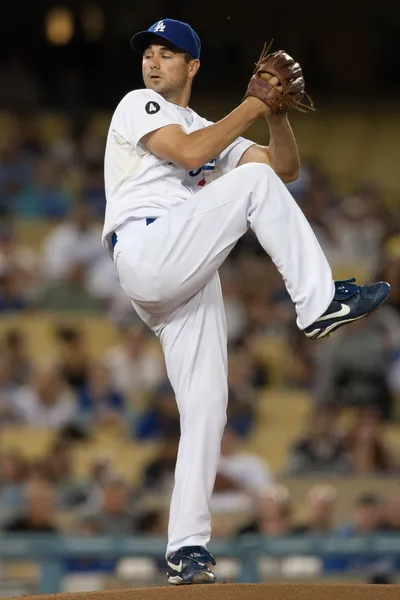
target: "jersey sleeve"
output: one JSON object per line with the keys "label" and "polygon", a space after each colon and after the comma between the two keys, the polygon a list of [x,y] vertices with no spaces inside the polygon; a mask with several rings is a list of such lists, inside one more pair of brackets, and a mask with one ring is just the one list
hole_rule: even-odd
{"label": "jersey sleeve", "polygon": [[[240,136],[235,140],[224,150],[218,155],[216,162],[219,169],[223,174],[227,173],[237,167],[240,158],[247,149],[256,143],[241,136]],[[202,120],[205,126],[208,126],[214,124],[214,122],[203,119]]]}
{"label": "jersey sleeve", "polygon": [[219,165],[223,173],[227,173],[237,167],[239,161],[243,154],[249,147],[253,146],[255,142],[240,136],[225,149],[219,156]]}
{"label": "jersey sleeve", "polygon": [[160,96],[151,90],[142,89],[144,90],[136,90],[126,95],[120,103],[113,127],[118,133],[136,149],[140,150],[140,141],[143,136],[162,127],[174,124],[180,125],[179,117],[173,107]]}

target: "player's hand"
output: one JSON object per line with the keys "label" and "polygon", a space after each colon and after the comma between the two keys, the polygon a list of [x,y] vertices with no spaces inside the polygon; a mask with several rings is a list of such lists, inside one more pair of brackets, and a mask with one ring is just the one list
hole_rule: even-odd
{"label": "player's hand", "polygon": [[[305,84],[301,66],[290,56],[284,50],[279,50],[273,53],[268,53],[272,42],[269,45],[265,44],[262,52],[247,88],[245,97],[254,96],[261,100],[271,108],[270,112],[266,114],[281,115],[285,115],[291,110],[295,109],[301,112],[307,112],[310,110],[315,110],[312,100],[305,92]],[[307,100],[308,104],[303,103],[304,96]]]}
{"label": "player's hand", "polygon": [[263,72],[262,77],[265,81],[267,81],[282,93],[283,89],[281,84],[278,78],[275,76],[269,73],[264,73]]}
{"label": "player's hand", "polygon": [[[275,95],[277,90],[280,93],[282,93],[282,85],[277,77],[269,73],[263,73],[263,79],[269,82],[270,85],[275,86],[271,90],[271,97]],[[255,96],[248,96],[248,98],[252,98],[257,100],[260,105],[260,110],[263,115],[267,116],[272,114],[272,110],[270,106]]]}
{"label": "player's hand", "polygon": [[[278,78],[275,76],[269,73],[263,73],[262,75],[262,79],[269,82],[270,85],[274,86],[271,91],[271,97],[275,96],[277,90],[281,95],[283,91],[283,88]],[[272,115],[273,113],[272,109],[267,105],[268,111],[264,114],[268,115]]]}

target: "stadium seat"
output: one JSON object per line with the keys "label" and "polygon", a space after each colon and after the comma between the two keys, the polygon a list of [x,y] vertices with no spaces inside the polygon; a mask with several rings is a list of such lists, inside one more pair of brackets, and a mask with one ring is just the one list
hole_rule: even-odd
{"label": "stadium seat", "polygon": [[42,244],[44,239],[54,228],[54,223],[48,220],[36,219],[18,219],[16,222],[16,230],[15,232],[17,241],[24,246],[27,246],[37,253],[41,253]]}
{"label": "stadium seat", "polygon": [[100,315],[69,313],[38,313],[33,313],[17,315],[10,315],[5,319],[0,320],[0,336],[10,329],[17,328],[25,333],[28,343],[34,349],[36,358],[40,360],[54,357],[55,349],[54,331],[59,324],[67,324],[82,329],[87,337],[88,349],[93,356],[101,356],[112,345],[119,343],[119,334],[115,326],[104,316]]}
{"label": "stadium seat", "polygon": [[1,430],[0,437],[0,444],[2,452],[6,452],[13,449],[18,449],[28,458],[39,458],[47,452],[56,436],[55,431],[48,429],[38,429],[21,426],[13,426],[9,425]]}

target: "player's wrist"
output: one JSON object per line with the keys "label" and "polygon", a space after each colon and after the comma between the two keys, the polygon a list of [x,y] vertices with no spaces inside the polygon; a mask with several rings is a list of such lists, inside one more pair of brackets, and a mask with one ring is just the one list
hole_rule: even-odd
{"label": "player's wrist", "polygon": [[287,122],[288,120],[288,114],[286,113],[280,114],[278,115],[271,112],[267,114],[266,113],[265,117],[268,123],[280,123]]}
{"label": "player's wrist", "polygon": [[247,105],[254,115],[254,117],[259,117],[268,115],[272,112],[268,105],[258,98],[254,96],[247,96],[243,102]]}

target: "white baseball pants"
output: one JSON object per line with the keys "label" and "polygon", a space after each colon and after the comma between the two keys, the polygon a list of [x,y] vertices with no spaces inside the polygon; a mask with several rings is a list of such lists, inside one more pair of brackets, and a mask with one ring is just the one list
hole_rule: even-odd
{"label": "white baseball pants", "polygon": [[296,310],[298,327],[303,330],[325,312],[334,295],[334,284],[330,267],[312,230],[301,210],[282,182],[269,166],[251,163],[237,168],[206,186],[182,204],[148,226],[144,219],[130,221],[117,231],[118,241],[114,250],[114,258],[121,286],[130,297],[137,312],[159,337],[164,351],[168,376],[175,393],[181,421],[181,434],[170,513],[167,555],[183,546],[207,546],[211,533],[209,502],[213,489],[220,453],[220,443],[226,421],[227,389],[227,338],[225,314],[218,270],[239,238],[251,227],[265,251],[271,258],[281,274]]}

